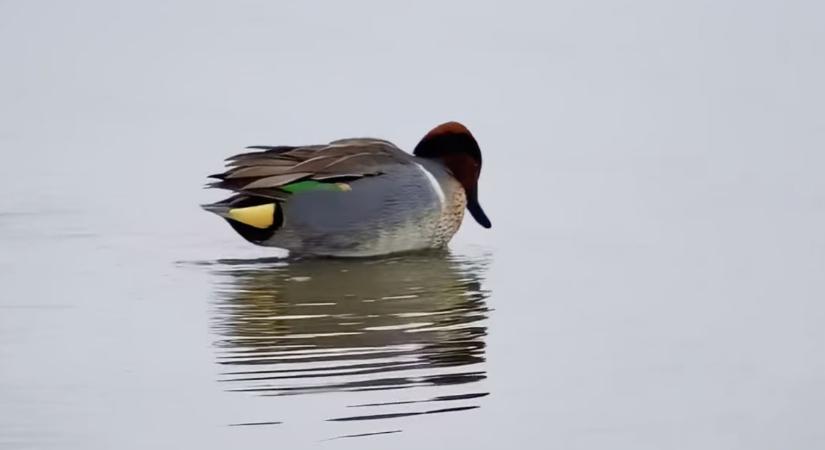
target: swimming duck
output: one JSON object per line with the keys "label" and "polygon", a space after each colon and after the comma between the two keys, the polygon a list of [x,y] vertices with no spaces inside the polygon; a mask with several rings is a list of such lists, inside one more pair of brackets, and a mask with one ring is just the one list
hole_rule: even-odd
{"label": "swimming duck", "polygon": [[225,172],[209,176],[218,180],[207,186],[233,191],[234,195],[225,200],[201,207],[222,217],[246,240],[255,244],[286,249],[295,254],[344,257],[364,257],[446,246],[461,225],[465,207],[482,227],[490,228],[492,224],[479,204],[477,187],[482,161],[480,149],[475,139],[465,126],[456,122],[447,122],[434,128],[423,137],[410,155],[386,140],[370,138],[354,138],[337,140],[325,145],[293,146],[251,146],[252,152],[238,154],[227,159]]}

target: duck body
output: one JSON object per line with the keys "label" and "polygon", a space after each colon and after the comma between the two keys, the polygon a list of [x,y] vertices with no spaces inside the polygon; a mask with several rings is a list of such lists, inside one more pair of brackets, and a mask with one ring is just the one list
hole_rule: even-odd
{"label": "duck body", "polygon": [[465,206],[463,188],[442,168],[428,163],[415,162],[411,164],[389,164],[382,167],[382,176],[366,177],[348,182],[344,191],[318,190],[296,193],[282,203],[285,224],[269,239],[255,243],[287,249],[294,253],[348,257],[364,257],[422,249],[444,247],[459,228]]}
{"label": "duck body", "polygon": [[211,186],[232,190],[236,194],[227,200],[202,207],[225,218],[233,228],[247,240],[255,244],[286,249],[295,254],[343,257],[364,257],[444,247],[460,227],[468,200],[468,188],[455,172],[462,172],[441,159],[410,155],[387,141],[376,139],[360,138],[335,141],[326,145],[298,147],[268,147],[229,158],[227,172],[213,176],[219,180]]}

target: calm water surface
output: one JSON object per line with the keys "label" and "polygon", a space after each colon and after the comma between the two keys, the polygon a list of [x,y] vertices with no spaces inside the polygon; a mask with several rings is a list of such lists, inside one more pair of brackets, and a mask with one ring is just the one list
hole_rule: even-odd
{"label": "calm water surface", "polygon": [[[312,2],[106,1],[38,2],[0,1],[0,424],[1,449],[593,449],[771,450],[825,448],[825,133],[824,2],[653,2],[645,0],[573,2]],[[484,155],[479,197],[494,226],[488,231],[467,219],[447,252],[368,260],[302,260],[245,243],[225,223],[196,206],[222,197],[202,188],[206,175],[220,171],[222,159],[248,145],[309,144],[356,136],[385,137],[408,151],[434,124],[459,119],[474,132]]]}

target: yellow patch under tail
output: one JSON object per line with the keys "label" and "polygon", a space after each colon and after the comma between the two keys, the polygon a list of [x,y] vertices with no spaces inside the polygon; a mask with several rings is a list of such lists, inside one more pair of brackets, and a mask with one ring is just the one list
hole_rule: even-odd
{"label": "yellow patch under tail", "polygon": [[228,217],[234,220],[259,229],[266,229],[273,225],[276,208],[276,203],[270,203],[261,205],[248,207],[230,209],[228,212]]}

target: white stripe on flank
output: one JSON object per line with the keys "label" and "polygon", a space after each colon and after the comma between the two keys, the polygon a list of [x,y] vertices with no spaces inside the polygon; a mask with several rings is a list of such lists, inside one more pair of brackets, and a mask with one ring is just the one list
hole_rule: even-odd
{"label": "white stripe on flank", "polygon": [[440,185],[434,176],[427,170],[421,164],[415,163],[419,168],[425,175],[430,182],[432,187],[438,198],[441,206],[443,210],[445,203],[445,195]]}

